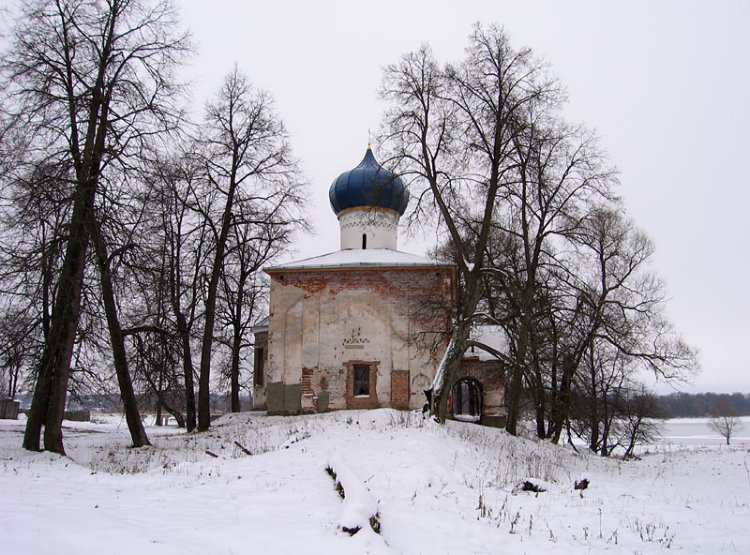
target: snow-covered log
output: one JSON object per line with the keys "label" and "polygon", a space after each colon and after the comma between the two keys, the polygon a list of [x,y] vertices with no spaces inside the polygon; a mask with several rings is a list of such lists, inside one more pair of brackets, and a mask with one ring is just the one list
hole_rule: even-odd
{"label": "snow-covered log", "polygon": [[343,498],[342,509],[337,523],[340,529],[352,535],[369,526],[376,534],[380,528],[377,502],[364,484],[344,460],[337,454],[330,454],[326,469],[333,479],[339,492]]}

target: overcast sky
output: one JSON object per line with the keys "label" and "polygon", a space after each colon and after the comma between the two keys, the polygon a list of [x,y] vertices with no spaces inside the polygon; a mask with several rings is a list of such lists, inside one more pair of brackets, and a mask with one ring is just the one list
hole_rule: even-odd
{"label": "overcast sky", "polygon": [[[188,74],[194,81],[196,106],[214,93],[235,62],[259,86],[272,93],[310,184],[309,212],[318,236],[299,238],[296,259],[338,250],[338,225],[326,199],[329,185],[338,174],[357,165],[364,154],[370,130],[378,129],[383,106],[376,96],[382,68],[427,41],[441,62],[459,60],[474,21],[504,25],[515,47],[528,46],[548,61],[569,92],[566,117],[596,130],[622,178],[621,194],[631,217],[652,236],[658,249],[652,266],[666,280],[669,293],[669,315],[688,341],[701,350],[702,372],[685,391],[750,391],[748,300],[748,180],[745,167],[750,148],[750,63],[750,3],[739,0],[619,2],[390,1],[238,2],[227,0],[184,0],[179,2],[186,27],[192,32],[198,50]],[[400,248],[421,255],[429,238],[418,237],[406,242],[402,236]]]}
{"label": "overcast sky", "polygon": [[[309,214],[317,234],[299,238],[293,258],[305,258],[339,249],[338,224],[326,197],[332,179],[358,164],[365,152],[369,132],[377,131],[384,106],[376,97],[383,66],[398,61],[401,55],[429,42],[439,62],[459,61],[474,22],[502,24],[516,48],[527,46],[549,62],[568,92],[567,119],[595,130],[620,173],[621,191],[629,215],[654,239],[657,250],[651,266],[668,283],[668,313],[687,341],[699,349],[702,371],[683,391],[750,392],[750,336],[748,288],[750,183],[745,168],[750,152],[750,3],[743,0],[687,1],[569,1],[389,0],[365,2],[338,0],[245,2],[237,0],[174,0],[196,44],[196,53],[185,76],[193,81],[193,103],[198,112],[235,64],[257,85],[272,94],[309,182]],[[399,249],[423,255],[432,238],[401,236]],[[671,388],[656,387],[663,394]]]}

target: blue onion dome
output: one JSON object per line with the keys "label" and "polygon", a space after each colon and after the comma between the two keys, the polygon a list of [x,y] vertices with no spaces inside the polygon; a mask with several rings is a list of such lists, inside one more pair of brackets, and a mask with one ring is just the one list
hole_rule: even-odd
{"label": "blue onion dome", "polygon": [[369,145],[365,155],[358,166],[351,170],[343,173],[333,181],[329,190],[329,199],[334,212],[338,214],[345,209],[359,207],[378,207],[394,210],[400,215],[404,215],[409,199],[409,194],[402,180],[397,176],[380,166],[376,160]]}

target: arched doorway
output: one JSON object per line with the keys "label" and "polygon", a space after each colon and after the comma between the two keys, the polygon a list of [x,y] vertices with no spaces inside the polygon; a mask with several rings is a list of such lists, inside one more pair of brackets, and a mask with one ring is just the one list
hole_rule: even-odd
{"label": "arched doorway", "polygon": [[477,422],[480,420],[482,411],[482,396],[481,385],[476,379],[470,378],[463,378],[455,383],[452,389],[452,409],[453,417],[457,420],[473,422]]}

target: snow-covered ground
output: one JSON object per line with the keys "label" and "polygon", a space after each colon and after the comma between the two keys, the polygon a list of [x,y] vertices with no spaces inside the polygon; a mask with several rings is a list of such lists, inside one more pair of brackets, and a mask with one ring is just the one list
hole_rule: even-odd
{"label": "snow-covered ground", "polygon": [[[66,423],[65,440],[68,457],[27,452],[20,448],[25,421],[0,421],[0,553],[19,553],[314,553],[430,553],[654,553],[669,549],[685,553],[750,553],[750,419],[745,419],[737,438],[727,447],[703,420],[673,420],[665,425],[661,442],[644,450],[641,460],[622,462],[530,440],[510,437],[502,431],[459,422],[439,426],[415,413],[375,410],[286,418],[247,413],[222,417],[208,433],[187,435],[174,428],[148,428],[153,448],[129,449],[126,425],[119,417],[100,417],[93,423]],[[380,535],[367,526],[351,537],[339,527],[353,514],[366,517],[376,503]],[[341,500],[327,467],[338,472],[347,497]],[[526,479],[547,490],[541,493],[525,492],[518,486]],[[591,481],[587,490],[576,491],[573,484],[584,477]]]}

